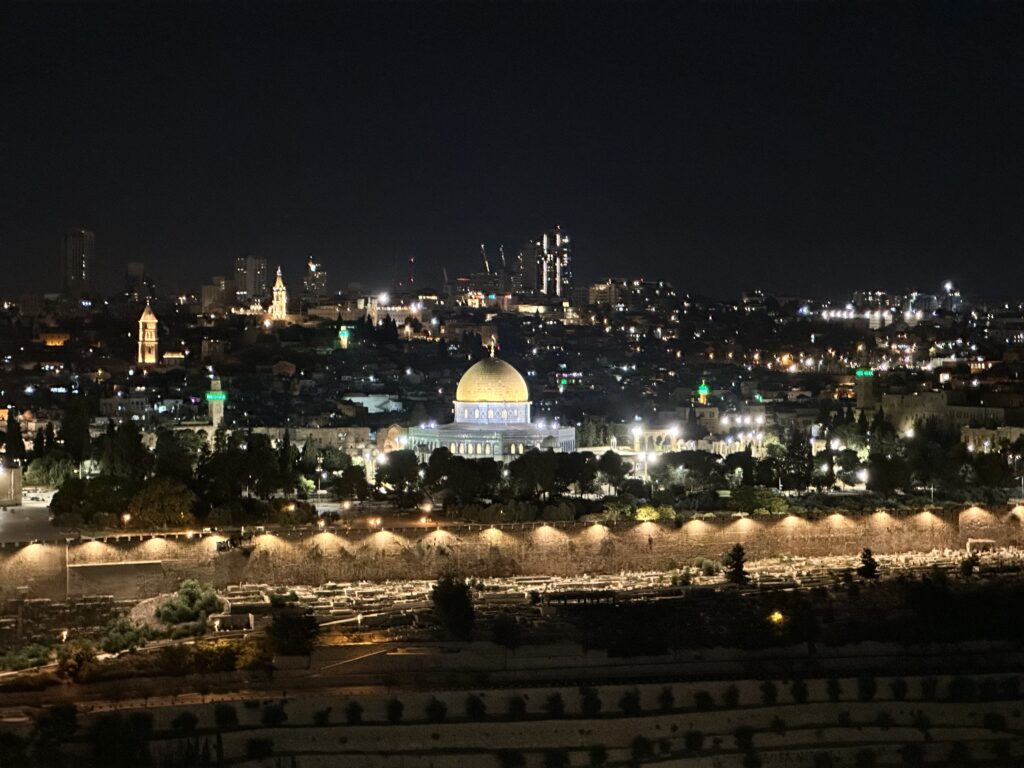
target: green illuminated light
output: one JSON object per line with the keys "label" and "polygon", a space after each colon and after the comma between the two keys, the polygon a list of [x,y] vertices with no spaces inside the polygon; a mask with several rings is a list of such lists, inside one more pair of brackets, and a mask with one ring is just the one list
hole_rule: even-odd
{"label": "green illuminated light", "polygon": [[227,398],[227,393],[223,391],[211,390],[206,393],[206,399],[208,402],[221,401],[225,401]]}
{"label": "green illuminated light", "polygon": [[857,369],[855,373],[856,377],[873,377],[875,372],[871,369]]}

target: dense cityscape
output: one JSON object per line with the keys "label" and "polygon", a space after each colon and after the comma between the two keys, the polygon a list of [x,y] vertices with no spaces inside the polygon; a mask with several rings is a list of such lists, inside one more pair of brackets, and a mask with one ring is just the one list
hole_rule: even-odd
{"label": "dense cityscape", "polygon": [[[757,255],[706,261],[671,249],[623,252],[579,199],[536,206],[520,230],[472,211],[470,234],[422,225],[424,244],[441,232],[451,249],[398,248],[381,233],[375,249],[309,248],[321,238],[296,231],[289,246],[195,228],[196,253],[176,258],[139,238],[129,218],[82,196],[77,217],[46,230],[9,216],[0,225],[32,277],[0,285],[0,766],[288,767],[543,768],[658,765],[674,768],[1024,766],[1021,690],[1024,517],[1024,299],[1014,299],[1019,243],[962,260],[946,275],[922,253],[906,276],[839,258],[819,291],[807,288],[807,253],[776,261],[782,279],[750,281]],[[18,46],[49,38],[50,15],[67,28],[140,30],[149,13],[166,25],[209,20],[200,10],[167,2],[137,16],[124,5],[43,6],[11,26]],[[495,4],[477,18],[467,5],[437,3],[437,13],[513,47],[503,25],[565,22],[570,6]],[[424,9],[294,4],[287,11],[334,29],[414,16]],[[584,26],[602,38],[622,22],[713,21],[671,6],[611,4]],[[628,42],[628,84],[658,57],[659,35],[650,49]],[[215,22],[242,16],[235,6],[209,4]],[[699,272],[720,274],[730,290],[708,290]],[[407,61],[385,80],[416,79]],[[413,243],[420,234],[408,221],[396,226]],[[160,59],[141,45],[122,56]],[[210,31],[200,50],[232,36]],[[911,12],[899,25],[931,27]],[[204,148],[181,150],[201,167]],[[1012,45],[1010,25],[991,38]],[[785,2],[764,18],[795,11]],[[108,82],[87,70],[82,83]]]}

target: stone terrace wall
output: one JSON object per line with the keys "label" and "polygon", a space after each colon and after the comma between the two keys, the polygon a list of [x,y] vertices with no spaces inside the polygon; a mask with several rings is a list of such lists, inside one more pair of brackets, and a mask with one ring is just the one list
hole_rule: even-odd
{"label": "stone terrace wall", "polygon": [[968,538],[991,538],[1001,545],[1024,546],[1023,509],[995,514],[973,507],[958,514],[925,512],[903,515],[878,512],[858,518],[836,514],[815,521],[796,517],[690,520],[678,528],[653,523],[514,525],[501,527],[453,525],[434,530],[410,529],[371,531],[284,532],[257,536],[253,552],[216,552],[217,536],[186,538],[141,537],[69,544],[34,544],[17,549],[0,548],[0,598],[18,593],[61,600],[65,595],[108,593],[120,598],[142,597],[173,590],[182,578],[194,577],[221,586],[234,583],[316,584],[331,581],[431,579],[448,568],[469,576],[611,573],[627,570],[654,570],[689,565],[698,557],[717,559],[735,542],[743,542],[750,558],[785,555],[804,556],[855,555],[865,546],[880,554],[962,548]]}

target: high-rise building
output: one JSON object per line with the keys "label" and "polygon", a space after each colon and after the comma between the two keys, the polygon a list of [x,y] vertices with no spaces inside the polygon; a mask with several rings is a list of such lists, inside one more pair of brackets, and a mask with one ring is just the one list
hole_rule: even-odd
{"label": "high-rise building", "polygon": [[158,362],[158,321],[147,299],[146,305],[139,319],[138,326],[138,343],[137,364],[154,365]]}
{"label": "high-rise building", "polygon": [[322,265],[316,261],[310,256],[307,261],[307,268],[303,280],[303,284],[304,294],[309,297],[318,298],[323,298],[327,293],[327,274]]}
{"label": "high-rise building", "polygon": [[531,293],[569,299],[572,291],[571,249],[570,238],[557,227],[554,232],[544,233],[540,239],[528,242],[518,256],[516,289],[521,293]]}
{"label": "high-rise building", "polygon": [[230,302],[230,291],[232,288],[231,282],[224,276],[212,276],[210,284],[202,285],[200,290],[201,306],[203,312],[210,312],[224,309]]}
{"label": "high-rise building", "polygon": [[146,272],[144,264],[140,262],[130,262],[126,265],[125,280],[125,289],[127,297],[132,301],[141,301],[155,298],[155,288],[152,280]]}
{"label": "high-rise building", "polygon": [[95,233],[85,229],[70,229],[62,240],[61,263],[62,292],[67,298],[78,299],[88,295],[93,291],[93,272],[95,268]]}
{"label": "high-rise building", "polygon": [[287,290],[283,282],[281,267],[279,266],[276,273],[276,280],[273,289],[273,296],[270,311],[270,316],[273,321],[283,321],[287,320],[287,307],[288,303]]}
{"label": "high-rise building", "polygon": [[265,259],[249,255],[236,258],[235,265],[235,286],[236,300],[243,304],[249,304],[252,300],[265,298],[268,293],[267,270],[267,263]]}

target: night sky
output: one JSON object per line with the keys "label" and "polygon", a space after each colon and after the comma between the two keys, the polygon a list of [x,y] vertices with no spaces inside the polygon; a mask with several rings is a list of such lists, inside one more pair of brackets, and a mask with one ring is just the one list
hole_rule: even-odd
{"label": "night sky", "polygon": [[234,256],[252,251],[282,265],[294,288],[308,253],[325,263],[335,289],[356,281],[381,289],[405,274],[407,257],[416,255],[418,282],[439,284],[442,264],[452,273],[479,268],[479,243],[513,254],[526,238],[558,224],[575,238],[575,268],[581,280],[623,274],[670,279],[681,290],[727,296],[758,286],[778,292],[836,294],[858,287],[930,288],[951,276],[970,294],[1004,295],[1018,290],[1024,250],[1024,4],[656,3],[209,3],[5,3],[0,11],[0,253],[5,267],[2,293],[57,289],[59,237],[69,225],[95,229],[104,288],[120,287],[125,261],[144,261],[162,289],[194,287],[214,274],[228,274]]}

